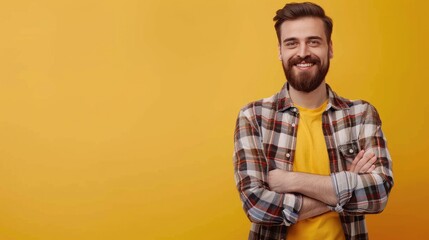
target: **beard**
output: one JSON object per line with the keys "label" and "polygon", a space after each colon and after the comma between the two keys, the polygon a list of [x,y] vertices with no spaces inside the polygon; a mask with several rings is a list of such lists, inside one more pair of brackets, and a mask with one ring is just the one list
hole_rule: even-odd
{"label": "beard", "polygon": [[[329,69],[330,63],[329,57],[327,60],[326,64],[322,65],[320,58],[312,54],[303,58],[296,56],[291,58],[286,62],[282,61],[282,65],[288,82],[292,87],[298,91],[309,93],[316,89],[323,81]],[[316,73],[313,73],[312,71],[308,71],[296,72],[299,70],[292,68],[297,64],[303,62],[308,63],[313,63],[313,66],[317,68]]]}

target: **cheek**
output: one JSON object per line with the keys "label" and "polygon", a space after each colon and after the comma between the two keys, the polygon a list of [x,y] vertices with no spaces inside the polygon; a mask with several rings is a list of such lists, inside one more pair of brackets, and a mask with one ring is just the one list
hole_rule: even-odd
{"label": "cheek", "polygon": [[293,56],[294,55],[282,53],[281,58],[283,62],[288,62]]}
{"label": "cheek", "polygon": [[313,54],[317,56],[321,61],[327,61],[325,60],[329,59],[329,55],[330,55],[328,50],[320,50],[318,51],[314,51]]}
{"label": "cheek", "polygon": [[280,51],[281,57],[284,62],[284,60],[288,60],[295,55],[294,54],[291,50],[280,49]]}

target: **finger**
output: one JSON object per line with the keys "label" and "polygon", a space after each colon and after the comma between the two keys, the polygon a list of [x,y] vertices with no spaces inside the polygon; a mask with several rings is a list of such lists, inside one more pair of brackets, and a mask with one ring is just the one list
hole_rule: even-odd
{"label": "finger", "polygon": [[365,164],[363,165],[362,166],[359,170],[359,172],[363,173],[364,172],[368,171],[369,168],[373,165],[374,165],[374,164],[377,159],[377,157],[376,156],[368,155],[368,157],[371,156],[373,156],[367,160]]}
{"label": "finger", "polygon": [[373,156],[370,160],[365,163],[365,165],[363,165],[359,171],[361,173],[367,172],[372,165],[374,165],[375,161],[376,163],[377,157],[375,156]]}
{"label": "finger", "polygon": [[370,172],[374,171],[376,166],[374,165],[372,165],[366,172],[366,173],[370,173]]}
{"label": "finger", "polygon": [[364,155],[364,152],[366,151],[362,150],[356,155],[356,156],[354,160],[353,160],[349,170],[350,171],[354,172],[356,165],[359,161]]}
{"label": "finger", "polygon": [[356,172],[363,172],[362,170],[363,166],[369,162],[374,155],[375,157],[375,154],[371,152],[371,153],[368,154],[368,153],[363,156],[360,161],[356,164],[355,171]]}
{"label": "finger", "polygon": [[355,170],[354,172],[358,173],[361,172],[362,168],[370,159],[370,157],[373,157],[369,154],[364,154],[362,158],[356,163]]}
{"label": "finger", "polygon": [[375,156],[375,153],[371,151],[368,151],[363,155],[369,159],[374,156]]}

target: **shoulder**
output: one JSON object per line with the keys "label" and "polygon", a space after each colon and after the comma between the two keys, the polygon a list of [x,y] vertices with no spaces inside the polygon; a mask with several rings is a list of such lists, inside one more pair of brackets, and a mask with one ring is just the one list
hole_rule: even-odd
{"label": "shoulder", "polygon": [[266,116],[270,115],[274,112],[275,112],[277,108],[277,104],[278,94],[274,94],[274,95],[254,101],[251,102],[243,106],[240,110],[240,116],[244,116],[248,118],[250,118],[258,116]]}
{"label": "shoulder", "polygon": [[364,121],[370,119],[378,123],[381,123],[381,121],[378,113],[376,108],[369,102],[365,100],[359,99],[355,100],[351,100],[343,97],[337,96],[335,97],[340,101],[346,106],[348,106],[344,108],[347,109],[347,115],[357,119],[361,119]]}

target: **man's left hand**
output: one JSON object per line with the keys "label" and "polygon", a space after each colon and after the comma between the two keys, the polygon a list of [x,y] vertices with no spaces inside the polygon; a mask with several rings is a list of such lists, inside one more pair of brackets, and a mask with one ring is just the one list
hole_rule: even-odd
{"label": "man's left hand", "polygon": [[271,190],[280,193],[292,192],[291,188],[289,188],[295,184],[290,184],[291,179],[293,174],[293,172],[284,171],[279,169],[271,170],[268,174],[268,183]]}

